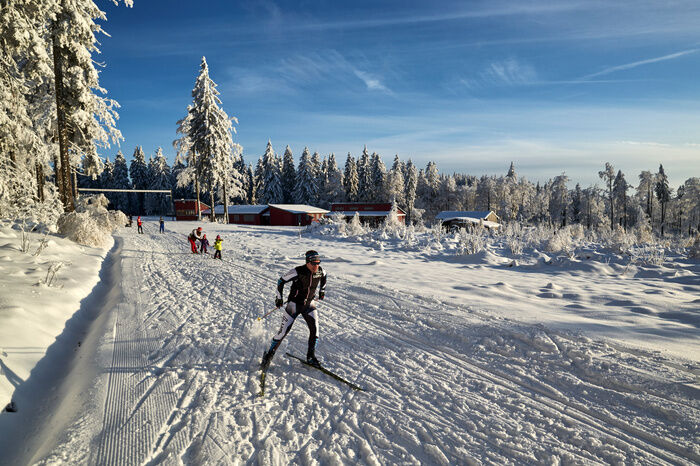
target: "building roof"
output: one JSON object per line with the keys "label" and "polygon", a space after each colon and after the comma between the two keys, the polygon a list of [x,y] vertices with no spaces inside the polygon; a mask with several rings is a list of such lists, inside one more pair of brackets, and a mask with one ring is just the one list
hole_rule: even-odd
{"label": "building roof", "polygon": [[313,214],[316,213],[329,213],[330,211],[316,207],[307,205],[289,204],[269,204],[270,207],[274,207],[285,211],[298,214],[303,213]]}
{"label": "building roof", "polygon": [[268,205],[230,205],[228,209],[229,214],[259,214],[268,209]]}
{"label": "building roof", "polygon": [[[383,217],[389,215],[390,211],[386,210],[384,211],[334,211],[330,213],[333,215],[344,215],[349,217],[353,217],[357,212],[360,217]],[[397,211],[397,216],[405,216],[404,212]]]}
{"label": "building roof", "polygon": [[440,219],[445,221],[451,220],[457,218],[470,218],[478,220],[485,220],[488,215],[492,212],[490,211],[443,211],[436,215],[436,219]]}

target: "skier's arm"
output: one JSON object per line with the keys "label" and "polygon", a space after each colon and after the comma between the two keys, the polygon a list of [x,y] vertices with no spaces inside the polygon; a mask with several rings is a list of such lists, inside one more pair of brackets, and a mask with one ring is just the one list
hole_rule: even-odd
{"label": "skier's arm", "polygon": [[320,280],[319,287],[320,285],[319,292],[319,300],[323,300],[325,296],[325,289],[327,277],[327,275],[325,271],[323,271],[323,274]]}
{"label": "skier's arm", "polygon": [[297,272],[295,268],[293,268],[279,278],[278,283],[276,297],[276,303],[277,303],[283,300],[283,292],[285,284],[297,278]]}

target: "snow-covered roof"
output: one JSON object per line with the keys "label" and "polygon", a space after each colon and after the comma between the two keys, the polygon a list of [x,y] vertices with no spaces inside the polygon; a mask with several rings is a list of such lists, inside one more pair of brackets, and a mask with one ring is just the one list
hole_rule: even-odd
{"label": "snow-covered roof", "polygon": [[501,226],[500,223],[489,221],[484,220],[471,217],[452,217],[450,218],[441,219],[446,222],[451,221],[457,223],[469,223],[477,225],[478,224],[483,223],[483,226],[489,228],[498,228]]}
{"label": "snow-covered roof", "polygon": [[[228,214],[259,214],[269,207],[266,205],[230,205],[228,209]],[[223,215],[224,211],[224,205],[216,205],[214,209],[215,215]],[[201,214],[210,214],[210,209],[203,209]]]}
{"label": "snow-covered roof", "polygon": [[307,213],[311,214],[316,213],[329,213],[330,211],[316,207],[307,205],[289,204],[270,204],[269,206],[293,213]]}
{"label": "snow-covered roof", "polygon": [[[374,216],[378,217],[383,216],[389,216],[390,211],[334,211],[330,214],[337,215],[335,214],[344,215],[350,217],[354,216],[356,212],[358,212],[360,217],[369,217]],[[405,216],[405,214],[401,212],[397,212],[397,216]]]}
{"label": "snow-covered roof", "polygon": [[436,215],[436,219],[440,219],[444,221],[451,220],[457,218],[474,218],[478,220],[483,219],[485,220],[487,216],[492,212],[488,211],[443,211]]}
{"label": "snow-covered roof", "polygon": [[228,210],[229,214],[261,214],[264,210],[268,209],[268,205],[230,205]]}

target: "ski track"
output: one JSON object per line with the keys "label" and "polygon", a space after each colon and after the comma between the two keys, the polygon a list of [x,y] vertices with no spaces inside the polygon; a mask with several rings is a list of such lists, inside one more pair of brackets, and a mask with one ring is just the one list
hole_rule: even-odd
{"label": "ski track", "polygon": [[278,275],[295,264],[272,247],[261,251],[246,240],[259,240],[260,233],[236,231],[222,262],[189,253],[184,234],[167,231],[165,235],[123,233],[122,270],[125,302],[120,304],[111,338],[113,357],[108,372],[102,432],[97,433],[89,464],[449,464],[631,463],[692,464],[700,462],[696,428],[700,423],[700,397],[688,369],[658,357],[654,367],[630,350],[577,336],[480,314],[477,310],[389,289],[374,283],[351,283],[330,275],[326,300],[319,305],[320,337],[318,353],[330,369],[367,390],[360,393],[314,369],[284,356],[285,351],[304,355],[308,333],[303,320],[298,320],[278,351],[268,374],[265,398],[257,398],[259,359],[277,328],[281,310],[261,322],[256,319],[270,309]]}

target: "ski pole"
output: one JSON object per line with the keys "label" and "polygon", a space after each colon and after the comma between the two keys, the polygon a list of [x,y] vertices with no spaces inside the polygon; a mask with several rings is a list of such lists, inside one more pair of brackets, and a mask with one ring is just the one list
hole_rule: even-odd
{"label": "ski pole", "polygon": [[257,318],[258,321],[263,320],[261,319],[265,318],[273,312],[280,308],[277,308],[273,309],[262,316]]}

